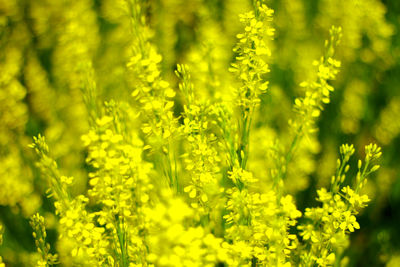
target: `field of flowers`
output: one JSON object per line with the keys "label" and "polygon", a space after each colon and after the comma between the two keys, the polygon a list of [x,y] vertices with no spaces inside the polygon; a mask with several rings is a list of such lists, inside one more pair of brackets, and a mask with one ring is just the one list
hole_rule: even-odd
{"label": "field of flowers", "polygon": [[285,266],[400,266],[400,81],[400,2],[394,0],[35,0],[0,0],[0,266],[189,266]]}

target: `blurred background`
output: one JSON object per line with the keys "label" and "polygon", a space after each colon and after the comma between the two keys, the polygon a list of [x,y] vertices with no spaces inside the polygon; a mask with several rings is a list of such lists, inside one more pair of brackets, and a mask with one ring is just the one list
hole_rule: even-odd
{"label": "blurred background", "polygon": [[[400,266],[400,128],[400,0],[265,0],[266,4],[275,10],[274,21],[275,39],[269,44],[272,48],[271,71],[266,78],[271,82],[269,92],[263,96],[258,115],[262,120],[252,133],[253,142],[260,144],[260,148],[254,148],[251,169],[255,171],[262,169],[264,164],[260,157],[267,125],[271,132],[284,136],[291,116],[293,99],[303,94],[300,82],[311,79],[315,72],[312,63],[322,55],[324,40],[329,37],[329,30],[332,25],[343,27],[343,37],[336,57],[343,63],[338,78],[333,84],[335,91],[318,124],[320,130],[305,152],[301,152],[288,176],[288,192],[296,196],[299,209],[315,205],[315,191],[322,186],[329,186],[331,175],[335,172],[338,147],[343,143],[353,143],[362,156],[364,146],[370,142],[377,142],[383,149],[381,168],[367,183],[367,192],[372,201],[360,216],[361,229],[352,234],[346,261],[348,266]],[[79,139],[88,129],[88,119],[80,87],[88,65],[93,66],[99,97],[102,101],[111,99],[122,100],[131,94],[126,65],[131,54],[130,19],[124,8],[125,0],[0,0],[0,222],[4,231],[0,254],[7,266],[29,266],[35,254],[35,248],[28,217],[38,211],[46,217],[50,244],[56,241],[55,223],[52,204],[46,196],[46,189],[35,166],[35,157],[28,147],[34,135],[44,134],[63,173],[78,178],[74,188],[76,195],[87,190],[85,151]],[[176,86],[177,81],[173,73],[177,63],[186,63],[191,67],[195,84],[212,96],[216,87],[222,94],[232,78],[227,70],[234,57],[232,50],[242,26],[237,15],[252,9],[252,1],[236,0],[142,0],[153,36],[153,41],[163,57],[162,70],[164,78]]]}

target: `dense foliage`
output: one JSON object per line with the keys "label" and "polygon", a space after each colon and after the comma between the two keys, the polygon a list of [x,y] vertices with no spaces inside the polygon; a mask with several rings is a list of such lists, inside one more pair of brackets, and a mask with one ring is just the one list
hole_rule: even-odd
{"label": "dense foliage", "polygon": [[399,20],[400,4],[395,1],[363,0],[251,0],[154,0],[0,0],[0,266],[350,266],[400,266],[399,220],[400,190],[399,169],[400,101]]}

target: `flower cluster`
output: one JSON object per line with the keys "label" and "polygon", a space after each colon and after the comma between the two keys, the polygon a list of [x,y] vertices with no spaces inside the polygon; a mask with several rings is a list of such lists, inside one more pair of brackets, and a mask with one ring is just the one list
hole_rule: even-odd
{"label": "flower cluster", "polygon": [[133,54],[127,64],[127,66],[132,76],[132,80],[133,90],[131,95],[137,102],[142,111],[143,121],[142,130],[144,134],[155,139],[149,141],[149,145],[156,146],[155,149],[162,147],[164,151],[167,149],[168,144],[164,144],[164,139],[169,139],[174,134],[176,120],[173,115],[174,101],[171,99],[175,96],[175,92],[171,87],[169,83],[162,78],[159,64],[162,60],[162,56],[157,52],[155,47],[151,42],[151,32],[145,23],[144,10],[134,1],[128,1],[128,12],[131,12],[133,38],[132,43],[132,50]]}
{"label": "flower cluster", "polygon": [[58,263],[58,256],[57,254],[53,255],[54,254],[49,253],[50,249],[50,245],[46,242],[46,239],[47,235],[45,227],[44,218],[37,213],[32,216],[31,219],[30,223],[33,229],[33,235],[37,249],[38,252],[41,256],[41,260],[37,261],[37,266],[42,266],[46,267],[50,265],[53,265]]}
{"label": "flower cluster", "polygon": [[305,216],[310,222],[297,226],[309,252],[301,256],[302,260],[306,266],[312,264],[317,264],[320,266],[328,266],[335,263],[336,256],[340,255],[348,245],[348,234],[360,228],[360,226],[356,219],[356,215],[365,207],[370,200],[367,195],[360,194],[360,190],[366,182],[366,177],[371,173],[378,169],[379,165],[370,166],[381,156],[380,147],[371,144],[365,147],[365,163],[363,169],[361,160],[358,164],[358,172],[353,186],[343,186],[349,168],[348,161],[355,151],[352,145],[341,145],[340,151],[341,157],[338,161],[336,175],[332,177],[332,182],[330,192],[323,188],[317,191],[318,194],[317,201],[322,203],[322,207],[311,208],[307,208],[305,212]]}
{"label": "flower cluster", "polygon": [[[168,191],[164,191],[163,196],[170,196],[166,203],[161,202],[149,209],[144,210],[149,226],[149,231],[148,244],[150,252],[147,257],[148,262],[158,266],[215,266],[216,263],[228,261],[227,249],[223,247],[223,240],[214,236],[201,226],[190,226],[190,221],[194,214],[194,210],[187,205],[182,199],[172,197]],[[163,244],[169,244],[167,247]]]}
{"label": "flower cluster", "polygon": [[317,76],[316,81],[310,82],[303,82],[299,85],[305,89],[305,96],[302,98],[296,98],[294,108],[299,117],[291,123],[297,134],[303,135],[315,131],[315,119],[319,117],[323,108],[323,104],[326,104],[330,102],[330,93],[335,89],[327,82],[330,80],[334,80],[338,72],[338,68],[340,67],[341,63],[333,58],[336,46],[339,44],[341,37],[341,28],[332,27],[330,31],[330,39],[325,42],[325,55],[320,60],[313,63],[317,68]]}
{"label": "flower cluster", "polygon": [[108,245],[108,241],[103,237],[104,229],[95,225],[95,213],[87,212],[86,207],[89,199],[83,195],[72,197],[70,191],[70,186],[74,180],[72,177],[68,177],[61,175],[58,169],[57,164],[49,155],[49,150],[44,137],[40,136],[34,138],[34,143],[30,146],[34,149],[40,160],[37,164],[46,180],[49,186],[49,195],[55,199],[54,205],[56,210],[56,214],[60,217],[59,221],[61,230],[60,237],[69,241],[73,244],[64,255],[60,253],[60,260],[63,260],[63,257],[69,257],[74,256],[74,263],[81,263],[101,265],[106,260],[105,255],[107,254],[105,249]]}
{"label": "flower cluster", "polygon": [[233,250],[240,248],[234,258],[235,258],[239,266],[251,266],[252,262],[262,266],[291,264],[289,258],[293,250],[297,248],[298,241],[296,235],[290,234],[289,229],[296,224],[296,219],[302,215],[297,209],[293,202],[293,197],[289,195],[281,197],[276,194],[274,190],[269,189],[260,193],[255,188],[258,181],[252,174],[241,169],[235,169],[229,173],[229,177],[237,186],[226,190],[227,203],[226,208],[229,213],[223,217],[229,227],[226,229],[225,238],[232,241]]}
{"label": "flower cluster", "polygon": [[[142,209],[147,206],[150,198],[150,193],[154,187],[149,180],[148,173],[150,170],[150,166],[143,162],[141,156],[143,146],[143,142],[135,136],[127,135],[121,128],[121,117],[117,116],[118,112],[111,112],[106,115],[97,119],[92,129],[85,135],[82,138],[89,153],[86,161],[94,168],[94,171],[89,173],[90,180],[89,181],[90,188],[88,193],[95,203],[101,205],[102,209],[95,213],[97,223],[102,226],[102,229],[107,231],[109,241],[117,252],[116,258],[120,257],[122,262],[127,262],[131,260],[138,263],[142,260],[141,255],[146,251],[140,232],[145,231],[144,218],[143,220]],[[135,246],[128,244],[131,239],[136,240]],[[113,107],[109,105],[111,111],[117,111],[119,107]],[[135,224],[134,228],[127,226]]]}
{"label": "flower cluster", "polygon": [[185,163],[185,169],[190,179],[189,184],[184,187],[184,192],[188,193],[190,198],[194,200],[191,207],[198,208],[199,215],[210,214],[210,209],[208,203],[218,190],[218,184],[220,176],[220,164],[221,160],[218,154],[217,148],[218,144],[217,138],[212,129],[214,122],[212,117],[214,110],[214,106],[206,102],[202,102],[197,100],[188,67],[188,66],[178,64],[176,74],[183,81],[179,86],[182,93],[184,95],[185,101],[183,116],[183,124],[181,128],[182,135],[188,143],[187,152],[182,155]]}
{"label": "flower cluster", "polygon": [[270,56],[271,52],[268,47],[265,38],[267,37],[272,38],[274,34],[274,29],[268,25],[272,20],[273,10],[262,4],[258,1],[256,1],[257,5],[254,12],[250,12],[240,15],[240,20],[244,25],[245,32],[237,35],[238,43],[234,49],[234,50],[238,55],[236,58],[236,62],[232,64],[230,71],[236,73],[242,84],[238,91],[237,104],[245,109],[247,109],[259,103],[259,96],[267,91],[268,83],[264,79],[264,74],[269,73],[269,66],[262,57],[266,56]]}

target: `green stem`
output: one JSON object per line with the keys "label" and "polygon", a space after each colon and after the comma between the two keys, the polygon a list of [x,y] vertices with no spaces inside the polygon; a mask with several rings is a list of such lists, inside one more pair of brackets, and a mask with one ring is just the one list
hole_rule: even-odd
{"label": "green stem", "polygon": [[128,267],[129,265],[127,247],[126,232],[121,230],[120,221],[118,217],[116,224],[117,228],[117,234],[120,248],[121,252],[120,257],[120,266],[124,267]]}

